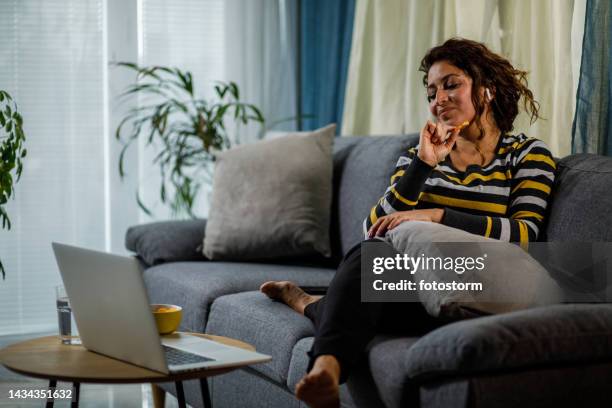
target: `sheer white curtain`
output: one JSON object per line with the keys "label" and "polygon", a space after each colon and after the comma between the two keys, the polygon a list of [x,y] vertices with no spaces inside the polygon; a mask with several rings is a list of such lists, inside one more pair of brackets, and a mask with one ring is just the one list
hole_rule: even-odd
{"label": "sheer white curtain", "polygon": [[[297,113],[296,64],[297,41],[296,37],[297,17],[297,0],[225,0],[225,69],[226,77],[238,84],[245,101],[256,105],[261,109],[268,125],[287,118],[295,117]],[[242,142],[253,141],[261,128],[256,123],[236,129],[236,135]],[[273,130],[296,130],[296,121],[292,120],[276,126]]]}
{"label": "sheer white curtain", "polygon": [[519,115],[514,130],[545,140],[556,155],[563,156],[569,153],[580,53],[579,45],[582,38],[585,0],[544,0],[538,1],[516,0],[390,0],[383,2],[364,0],[357,3],[342,130],[342,134],[395,134],[419,131],[429,116],[425,95],[418,66],[427,50],[455,35],[483,42],[494,51],[506,56],[518,68],[529,71],[530,88],[541,105],[541,112],[546,120],[540,120],[531,127],[525,114]]}
{"label": "sheer white curtain", "polygon": [[25,161],[22,178],[16,186],[16,199],[9,202],[7,207],[13,226],[10,231],[0,230],[0,255],[7,271],[6,281],[0,281],[0,334],[42,331],[57,327],[54,286],[60,282],[51,247],[52,240],[103,249],[107,240],[105,201],[105,169],[103,71],[103,0],[2,0],[0,4],[0,87],[13,95],[23,115],[28,155]]}

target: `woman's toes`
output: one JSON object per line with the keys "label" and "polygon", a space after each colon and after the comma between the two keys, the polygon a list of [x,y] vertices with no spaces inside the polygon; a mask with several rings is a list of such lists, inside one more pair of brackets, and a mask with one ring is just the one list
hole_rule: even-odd
{"label": "woman's toes", "polygon": [[280,299],[282,294],[283,282],[275,281],[270,281],[263,283],[260,287],[260,291],[267,295],[269,297],[273,299]]}

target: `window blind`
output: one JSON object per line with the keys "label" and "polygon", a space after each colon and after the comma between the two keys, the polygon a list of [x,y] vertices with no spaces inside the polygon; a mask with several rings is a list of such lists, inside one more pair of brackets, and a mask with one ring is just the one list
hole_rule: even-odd
{"label": "window blind", "polygon": [[23,116],[28,154],[21,179],[15,188],[16,198],[8,203],[7,210],[12,221],[12,230],[0,230],[0,256],[7,272],[6,280],[0,282],[0,334],[22,333],[55,330],[57,326],[54,286],[61,281],[50,244],[56,241],[104,250],[105,240],[104,191],[103,78],[103,0],[1,0],[0,5],[0,86],[14,97]]}
{"label": "window blind", "polygon": [[[50,242],[55,241],[102,250],[108,247],[111,211],[109,191],[104,184],[116,182],[104,172],[116,172],[105,148],[105,130],[110,131],[106,111],[112,111],[116,99],[105,99],[104,90],[108,71],[104,40],[109,30],[118,29],[122,21],[105,20],[106,0],[1,0],[0,5],[0,86],[15,98],[23,115],[28,153],[21,179],[16,187],[16,199],[9,202],[7,208],[13,225],[10,231],[0,229],[0,256],[7,270],[7,279],[0,282],[0,335],[56,330],[57,322],[54,286],[61,283]],[[140,11],[132,23],[140,29],[139,63],[175,66],[191,71],[195,78],[197,96],[211,96],[211,81],[224,79],[223,0],[184,0],[173,2],[157,0],[138,0]],[[159,185],[154,181],[159,169],[150,164],[154,153],[147,149],[148,155],[138,157],[141,184],[145,185],[144,198],[149,193],[157,199]],[[134,196],[118,196],[128,205],[136,206]],[[157,219],[169,218],[169,213],[163,208],[155,213]],[[206,199],[203,207],[196,210],[201,214],[207,211]]]}

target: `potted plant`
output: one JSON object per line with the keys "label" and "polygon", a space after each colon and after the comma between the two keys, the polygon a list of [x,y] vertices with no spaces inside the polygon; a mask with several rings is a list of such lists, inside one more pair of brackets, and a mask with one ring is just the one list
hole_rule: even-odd
{"label": "potted plant", "polygon": [[[160,150],[152,162],[159,165],[161,175],[160,198],[162,203],[169,203],[173,214],[185,213],[194,218],[193,207],[194,201],[203,184],[211,182],[210,164],[215,160],[214,152],[232,147],[232,141],[226,128],[228,119],[244,125],[252,121],[264,125],[264,117],[256,106],[241,101],[238,86],[233,82],[217,82],[214,86],[215,97],[209,100],[198,98],[194,92],[194,81],[191,73],[180,69],[161,66],[141,67],[132,63],[121,62],[114,65],[130,69],[136,72],[136,82],[126,89],[121,97],[139,96],[139,106],[130,109],[116,129],[116,139],[123,143],[119,159],[119,175],[124,178],[124,155],[130,144],[142,137],[146,138],[146,145],[158,144]],[[137,203],[148,215],[152,214],[136,193]],[[175,191],[172,197],[168,197],[168,185]]]}
{"label": "potted plant", "polygon": [[[25,138],[22,116],[19,114],[16,103],[6,91],[0,90],[0,219],[2,222],[2,229],[11,229],[11,223],[7,212],[5,206],[9,199],[14,196],[14,184],[18,182],[21,176],[23,166],[22,161],[25,157],[27,152],[24,146]],[[5,268],[0,260],[0,269],[3,279],[5,278]]]}

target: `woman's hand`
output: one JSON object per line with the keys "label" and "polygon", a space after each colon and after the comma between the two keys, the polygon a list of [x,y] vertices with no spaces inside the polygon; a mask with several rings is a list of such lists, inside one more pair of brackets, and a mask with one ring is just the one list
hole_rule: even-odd
{"label": "woman's hand", "polygon": [[418,157],[423,161],[433,167],[445,159],[452,149],[455,143],[461,128],[461,126],[449,127],[441,123],[436,124],[428,120],[420,134]]}
{"label": "woman's hand", "polygon": [[383,236],[388,231],[407,221],[423,221],[440,223],[444,214],[444,210],[437,208],[435,209],[424,209],[404,211],[400,211],[378,218],[376,222],[371,227],[368,233],[369,238],[372,238],[376,236]]}

